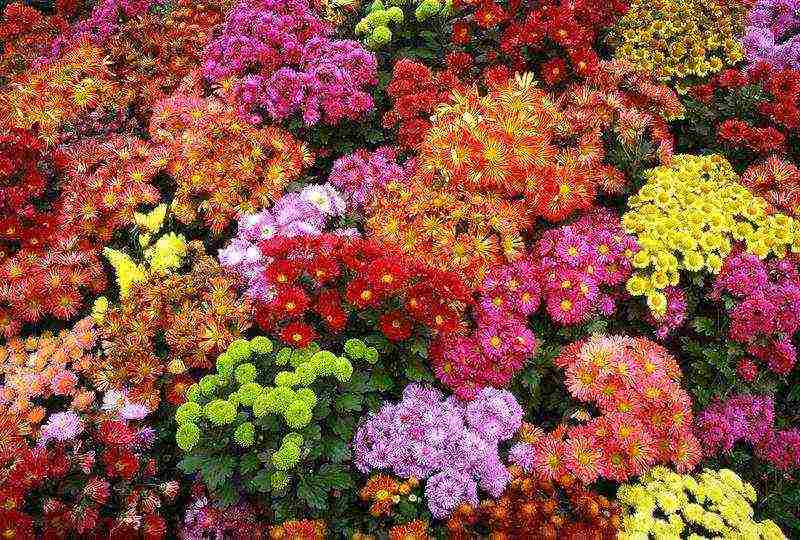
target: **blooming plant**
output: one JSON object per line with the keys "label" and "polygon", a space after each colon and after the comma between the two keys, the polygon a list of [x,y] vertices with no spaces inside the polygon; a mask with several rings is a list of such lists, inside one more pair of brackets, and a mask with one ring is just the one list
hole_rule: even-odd
{"label": "blooming plant", "polygon": [[800,537],[799,349],[800,345],[800,4],[793,0],[12,0],[0,2],[0,539],[323,539],[379,540],[731,538],[753,540]]}
{"label": "blooming plant", "polygon": [[698,475],[681,475],[659,466],[648,471],[638,483],[621,485],[617,498],[626,510],[619,538],[635,538],[640,535],[669,536],[703,539],[708,534],[725,538],[744,536],[749,538],[782,539],[786,537],[772,520],[754,521],[751,504],[755,503],[757,496],[752,486],[743,482],[735,472],[725,469],[717,471],[707,469]]}
{"label": "blooming plant", "polygon": [[[388,469],[401,478],[426,479],[425,496],[433,517],[445,518],[462,503],[478,504],[478,487],[496,497],[502,493],[510,477],[498,454],[497,444],[512,437],[519,425],[523,412],[512,395],[505,390],[483,389],[473,401],[464,403],[454,398],[443,399],[443,395],[433,388],[414,384],[406,387],[403,392],[403,400],[397,404],[385,404],[378,412],[371,414],[357,432],[353,443],[357,468],[363,472]],[[414,449],[420,447],[426,448],[425,454],[417,454]]]}
{"label": "blooming plant", "polygon": [[566,387],[574,398],[595,404],[601,414],[581,425],[569,427],[562,426],[549,435],[530,433],[511,449],[511,460],[525,471],[546,479],[556,479],[566,472],[587,483],[602,477],[623,481],[646,471],[648,467],[658,463],[672,463],[681,471],[690,471],[700,461],[700,446],[692,431],[692,414],[689,397],[679,386],[680,368],[663,347],[642,338],[594,336],[587,340],[569,345],[554,362],[566,370]]}

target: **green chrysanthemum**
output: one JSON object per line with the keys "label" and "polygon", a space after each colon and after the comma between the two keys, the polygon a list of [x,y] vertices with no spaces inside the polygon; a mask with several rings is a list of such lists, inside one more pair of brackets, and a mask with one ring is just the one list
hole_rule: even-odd
{"label": "green chrysanthemum", "polygon": [[373,364],[377,363],[379,359],[379,354],[378,350],[374,347],[369,347],[365,349],[365,354],[364,358],[368,363]]}
{"label": "green chrysanthemum", "polygon": [[283,366],[288,365],[293,353],[292,348],[284,347],[278,351],[275,357],[275,364],[279,366]]}
{"label": "green chrysanthemum", "polygon": [[208,403],[205,407],[204,412],[206,417],[213,423],[217,425],[226,425],[231,423],[235,420],[237,412],[236,409],[236,405],[227,400],[217,399]]}
{"label": "green chrysanthemum", "polygon": [[273,343],[270,339],[265,336],[256,336],[250,340],[250,347],[253,352],[264,355],[273,352]]}
{"label": "green chrysanthemum", "polygon": [[289,387],[298,385],[300,383],[298,375],[294,372],[284,371],[280,371],[275,377],[275,384],[280,387]]}
{"label": "green chrysanthemum", "polygon": [[304,401],[298,399],[289,404],[283,412],[284,418],[288,426],[293,429],[301,429],[308,425],[312,418],[312,411]]}
{"label": "green chrysanthemum", "polygon": [[290,432],[283,437],[282,441],[282,445],[293,444],[301,448],[304,440],[303,436],[299,433],[294,432]]}
{"label": "green chrysanthemum", "polygon": [[277,471],[272,474],[271,479],[271,485],[274,490],[280,490],[284,488],[288,485],[289,481],[289,477],[287,473],[283,471]]}
{"label": "green chrysanthemum", "polygon": [[296,378],[299,383],[304,386],[307,386],[311,384],[315,381],[317,375],[316,371],[310,362],[298,365],[295,371]]}
{"label": "green chrysanthemum", "polygon": [[228,379],[231,375],[235,366],[235,362],[231,356],[225,353],[224,353],[217,357],[216,364],[216,369],[219,376]]}
{"label": "green chrysanthemum", "polygon": [[273,465],[280,471],[284,471],[289,470],[296,466],[299,461],[300,453],[300,447],[291,443],[287,443],[282,445],[279,450],[272,454],[272,459]]}
{"label": "green chrysanthemum", "polygon": [[196,402],[201,398],[202,392],[199,383],[194,383],[187,389],[186,393],[186,397],[188,401],[192,402]]}
{"label": "green chrysanthemum", "polygon": [[252,381],[241,386],[237,393],[239,397],[239,400],[242,405],[253,406],[255,399],[264,393],[264,388],[259,384]]}
{"label": "green chrysanthemum", "polygon": [[297,399],[296,392],[290,388],[285,386],[278,386],[267,390],[265,395],[266,397],[267,403],[266,403],[268,411],[275,413],[283,413],[289,405]]}
{"label": "green chrysanthemum", "polygon": [[199,441],[200,435],[200,428],[195,424],[190,422],[179,425],[176,434],[176,442],[179,448],[186,452],[190,452],[195,447]]}
{"label": "green chrysanthemum", "polygon": [[202,377],[199,382],[200,387],[204,395],[210,396],[214,394],[220,385],[219,377],[215,374],[209,374]]}
{"label": "green chrysanthemum", "polygon": [[322,376],[331,375],[333,374],[337,358],[332,352],[323,350],[316,353],[311,358],[310,363],[318,375]]}
{"label": "green chrysanthemum", "polygon": [[244,339],[240,338],[235,340],[234,340],[228,348],[226,352],[237,364],[248,360],[251,355],[250,343]]}
{"label": "green chrysanthemum", "polygon": [[251,363],[243,363],[236,367],[235,372],[235,377],[237,382],[242,385],[253,382],[255,380],[258,373],[255,365]]}
{"label": "green chrysanthemum", "polygon": [[253,424],[249,422],[245,422],[236,427],[234,434],[234,439],[236,443],[243,447],[249,447],[254,443],[255,433],[255,428]]}
{"label": "green chrysanthemum", "polygon": [[175,415],[176,422],[179,424],[183,424],[191,422],[196,422],[201,416],[202,412],[202,408],[197,402],[186,402],[177,408]]}
{"label": "green chrysanthemum", "polygon": [[309,388],[300,388],[296,393],[296,398],[302,401],[306,404],[309,409],[313,409],[317,402],[317,398],[316,394],[313,389]]}
{"label": "green chrysanthemum", "polygon": [[347,355],[354,359],[360,359],[364,357],[366,349],[364,342],[359,339],[352,338],[347,340],[344,345],[344,349]]}
{"label": "green chrysanthemum", "polygon": [[341,357],[337,361],[334,370],[334,374],[337,379],[341,382],[345,382],[349,381],[353,373],[353,365],[347,358]]}

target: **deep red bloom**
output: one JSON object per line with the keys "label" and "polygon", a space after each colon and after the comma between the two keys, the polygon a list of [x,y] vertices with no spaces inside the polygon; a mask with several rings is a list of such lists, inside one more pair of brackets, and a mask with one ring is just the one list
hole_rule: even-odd
{"label": "deep red bloom", "polygon": [[506,14],[500,6],[491,0],[486,0],[482,6],[475,12],[474,17],[478,25],[486,29],[493,28],[505,20]]}
{"label": "deep red bloom", "polygon": [[144,517],[142,528],[143,536],[144,540],[159,540],[165,538],[167,528],[165,520],[160,515],[152,514]]}
{"label": "deep red bloom", "polygon": [[347,285],[345,297],[348,302],[360,309],[377,305],[381,301],[380,291],[362,278],[356,278]]}
{"label": "deep red bloom", "polygon": [[379,320],[379,328],[390,341],[401,341],[407,338],[411,335],[413,328],[413,324],[405,315],[402,311],[391,311],[382,315]]}
{"label": "deep red bloom", "polygon": [[748,358],[743,358],[738,362],[736,369],[738,375],[744,380],[748,382],[752,382],[756,377],[758,373],[758,367],[753,361]]}
{"label": "deep red bloom", "polygon": [[306,324],[299,322],[292,322],[285,327],[281,334],[281,339],[288,344],[298,348],[304,348],[312,341],[316,338],[316,333],[313,328]]}
{"label": "deep red bloom", "polygon": [[547,84],[552,85],[558,84],[560,82],[567,76],[567,67],[566,62],[561,58],[557,57],[549,60],[541,65],[541,77]]}
{"label": "deep red bloom", "polygon": [[298,317],[302,315],[308,307],[310,303],[310,299],[304,290],[297,286],[291,286],[279,289],[275,299],[272,304],[275,311],[280,314],[279,317]]}
{"label": "deep red bloom", "polygon": [[459,21],[453,24],[452,35],[452,42],[459,45],[465,45],[469,43],[471,39],[471,33],[470,26],[467,22],[463,21]]}
{"label": "deep red bloom", "polygon": [[299,277],[301,270],[295,262],[284,259],[279,259],[270,264],[265,270],[265,274],[268,282],[276,284],[279,286],[286,286],[293,282]]}
{"label": "deep red bloom", "polygon": [[101,440],[104,444],[128,448],[132,446],[136,440],[136,435],[134,430],[130,428],[126,422],[121,420],[108,420],[103,423],[100,429],[99,434]]}
{"label": "deep red bloom", "polygon": [[736,145],[740,145],[750,138],[752,133],[752,129],[748,124],[741,120],[735,119],[728,119],[721,123],[718,129],[718,136],[726,142]]}
{"label": "deep red bloom", "polygon": [[323,254],[319,254],[307,265],[307,269],[312,278],[319,284],[325,284],[337,278],[340,274],[340,269],[335,259]]}
{"label": "deep red bloom", "polygon": [[739,87],[746,85],[747,81],[746,77],[737,70],[733,69],[725,69],[717,78],[719,86],[724,88]]}
{"label": "deep red bloom", "polygon": [[120,447],[109,447],[103,454],[103,460],[106,466],[106,474],[111,478],[119,477],[125,480],[131,480],[135,475],[139,468],[139,460],[133,453]]}

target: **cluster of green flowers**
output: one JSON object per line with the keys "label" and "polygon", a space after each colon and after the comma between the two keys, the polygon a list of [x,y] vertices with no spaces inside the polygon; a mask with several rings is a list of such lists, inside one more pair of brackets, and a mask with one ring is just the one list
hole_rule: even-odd
{"label": "cluster of green flowers", "polygon": [[[353,374],[353,365],[350,359],[319,348],[315,343],[302,350],[285,347],[274,353],[272,340],[259,335],[250,340],[240,339],[233,342],[226,351],[216,359],[216,373],[206,375],[187,390],[187,401],[177,409],[175,417],[178,424],[176,439],[178,446],[189,454],[200,445],[203,433],[213,438],[228,432],[239,448],[248,448],[254,445],[269,445],[270,441],[259,439],[260,428],[270,424],[270,416],[279,418],[291,431],[284,436],[279,447],[271,455],[271,463],[277,471],[272,477],[272,486],[278,490],[287,483],[288,478],[285,472],[295,467],[300,460],[304,436],[297,432],[311,423],[318,396],[310,386],[321,377],[333,377],[341,383],[347,382]],[[272,385],[265,384],[266,374],[276,372]],[[349,346],[351,350],[367,349],[360,341],[360,347]]]}
{"label": "cluster of green flowers", "polygon": [[681,269],[695,272],[705,270],[718,275],[725,258],[732,250],[732,241],[744,242],[747,250],[763,259],[772,254],[783,258],[788,250],[797,251],[800,246],[800,238],[793,218],[780,214],[768,214],[766,200],[754,195],[738,182],[739,178],[728,161],[718,155],[703,156],[675,155],[671,166],[662,166],[646,171],[646,184],[628,201],[629,211],[624,214],[622,222],[627,232],[636,235],[640,248],[631,261],[638,270],[627,282],[627,290],[634,296],[645,296],[653,313],[662,314],[668,304],[663,289],[679,284]]}
{"label": "cluster of green flowers", "polygon": [[416,4],[415,17],[419,22],[423,22],[435,16],[444,16],[452,13],[452,0],[444,0],[444,4],[439,0],[389,0],[385,3],[381,0],[375,0],[370,6],[367,13],[355,26],[355,34],[363,37],[365,45],[371,49],[377,50],[392,41],[392,32],[389,24],[400,25],[406,20],[403,8],[409,3]]}
{"label": "cluster of green flowers", "polygon": [[734,36],[739,35],[743,29],[744,3],[697,0],[634,0],[626,14],[617,23],[614,38],[618,46],[615,52],[615,57],[641,66],[663,81],[669,81],[674,78],[679,82],[691,75],[702,77],[715,73],[742,60],[744,53],[742,44]]}
{"label": "cluster of green flowers", "polygon": [[743,482],[736,473],[728,469],[714,470],[706,469],[698,475],[680,475],[660,465],[649,470],[637,484],[625,484],[620,487],[616,498],[626,511],[619,535],[619,540],[634,540],[651,538],[700,540],[705,538],[781,540],[786,538],[778,526],[770,520],[756,522],[751,504],[756,501],[756,492],[750,484]]}

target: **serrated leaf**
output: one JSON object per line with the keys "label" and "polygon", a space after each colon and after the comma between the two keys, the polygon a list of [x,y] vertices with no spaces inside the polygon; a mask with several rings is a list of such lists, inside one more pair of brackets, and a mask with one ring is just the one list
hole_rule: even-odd
{"label": "serrated leaf", "polygon": [[324,464],[319,471],[318,476],[324,485],[331,489],[345,490],[353,487],[354,483],[352,478],[348,472],[341,466],[336,464]]}
{"label": "serrated leaf", "polygon": [[184,474],[188,475],[199,471],[207,458],[200,456],[187,456],[178,463],[178,467]]}
{"label": "serrated leaf", "polygon": [[334,405],[337,410],[345,412],[353,412],[360,411],[362,407],[363,399],[360,395],[348,392],[341,395],[337,398]]}
{"label": "serrated leaf", "polygon": [[343,440],[336,438],[333,438],[324,440],[324,457],[332,463],[340,463],[349,459],[351,455],[351,451],[348,443]]}
{"label": "serrated leaf", "polygon": [[251,452],[241,457],[239,463],[239,469],[242,475],[248,475],[256,471],[261,465],[258,454],[254,452]]}
{"label": "serrated leaf", "polygon": [[333,425],[333,430],[341,439],[346,440],[351,440],[352,438],[355,426],[355,419],[348,417],[339,417]]}
{"label": "serrated leaf", "polygon": [[306,503],[311,508],[319,510],[324,510],[327,506],[327,491],[320,485],[319,480],[316,475],[310,474],[299,477],[297,492],[298,497]]}

